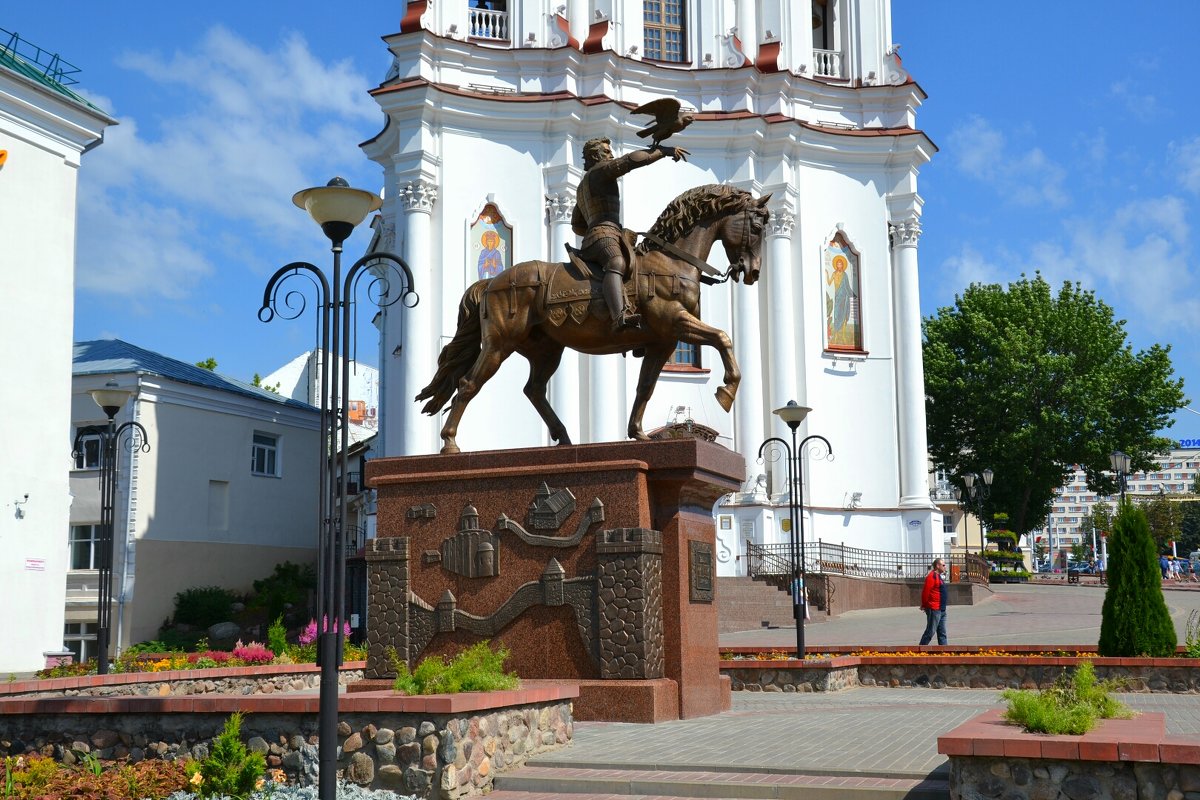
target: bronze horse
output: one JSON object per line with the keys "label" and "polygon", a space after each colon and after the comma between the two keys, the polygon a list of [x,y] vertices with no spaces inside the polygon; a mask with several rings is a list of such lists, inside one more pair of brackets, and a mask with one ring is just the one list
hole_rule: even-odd
{"label": "bronze horse", "polygon": [[632,350],[645,352],[628,426],[629,438],[646,440],[641,420],[661,370],[680,342],[709,345],[718,351],[724,368],[723,384],[715,393],[722,408],[729,412],[741,378],[727,334],[700,321],[698,314],[702,263],[716,241],[722,242],[731,265],[726,275],[751,286],[759,276],[761,242],[767,218],[769,195],[756,201],[748,192],[726,185],[708,185],[687,190],[668,205],[640,245],[625,288],[643,319],[643,327],[613,333],[597,280],[573,263],[524,262],[469,287],[460,302],[456,334],[439,355],[437,373],[415,400],[427,400],[422,412],[433,416],[454,396],[442,431],[442,453],[460,452],[456,442],[457,428],[467,405],[513,351],[522,354],[530,362],[530,376],[523,390],[559,444],[570,444],[568,433],[547,399],[547,386],[567,347],[586,354],[613,354]]}

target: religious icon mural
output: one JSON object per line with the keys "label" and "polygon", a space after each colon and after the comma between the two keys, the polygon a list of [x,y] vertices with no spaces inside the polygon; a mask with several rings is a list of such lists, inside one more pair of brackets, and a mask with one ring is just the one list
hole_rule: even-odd
{"label": "religious icon mural", "polygon": [[495,277],[511,265],[512,227],[506,223],[497,206],[493,203],[487,203],[470,228],[468,258],[469,264],[480,279]]}
{"label": "religious icon mural", "polygon": [[859,257],[842,232],[838,231],[825,245],[823,255],[823,291],[826,326],[826,349],[863,351],[860,301],[860,280]]}

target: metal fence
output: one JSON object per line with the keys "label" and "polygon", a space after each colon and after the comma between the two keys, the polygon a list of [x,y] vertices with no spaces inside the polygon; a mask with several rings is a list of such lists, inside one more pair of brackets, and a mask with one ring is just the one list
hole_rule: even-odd
{"label": "metal fence", "polygon": [[[990,568],[985,560],[974,554],[908,553],[868,550],[819,541],[805,544],[803,559],[805,573],[836,574],[876,580],[908,580],[924,578],[935,558],[940,558],[948,564],[950,582],[968,582],[986,585],[989,580]],[[756,545],[747,541],[747,573],[753,577],[763,576],[790,575],[792,568],[791,544]]]}

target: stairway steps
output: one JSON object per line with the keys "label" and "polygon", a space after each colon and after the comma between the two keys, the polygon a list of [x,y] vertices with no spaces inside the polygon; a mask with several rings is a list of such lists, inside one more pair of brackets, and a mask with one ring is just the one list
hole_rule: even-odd
{"label": "stairway steps", "polygon": [[733,800],[902,800],[949,800],[948,782],[943,775],[889,777],[860,774],[842,775],[826,774],[707,771],[695,769],[545,767],[528,765],[496,777],[491,800],[540,800],[564,795],[623,798],[729,798]]}

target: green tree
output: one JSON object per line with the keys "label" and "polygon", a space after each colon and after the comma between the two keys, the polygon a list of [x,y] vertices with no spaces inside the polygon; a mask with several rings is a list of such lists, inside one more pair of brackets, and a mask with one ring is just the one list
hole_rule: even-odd
{"label": "green tree", "polygon": [[1074,562],[1086,562],[1092,557],[1090,540],[1083,539],[1071,545],[1071,557]]}
{"label": "green tree", "polygon": [[1169,551],[1170,547],[1170,542],[1180,537],[1183,514],[1181,505],[1161,492],[1151,500],[1142,503],[1142,507],[1145,512],[1152,537],[1159,552]]}
{"label": "green tree", "polygon": [[1023,277],[1009,286],[973,284],[949,307],[924,320],[924,359],[929,447],[935,463],[955,475],[994,470],[990,492],[965,501],[969,511],[985,519],[998,510],[1010,514],[1010,528],[1020,535],[1043,526],[1056,492],[1077,463],[1084,469],[1090,490],[1103,494],[1115,494],[1116,482],[1109,473],[1109,453],[1119,449],[1131,455],[1134,471],[1154,468],[1154,455],[1169,451],[1174,441],[1156,433],[1172,424],[1171,414],[1184,404],[1182,380],[1174,379],[1168,348],[1157,345],[1135,353],[1127,343],[1123,321],[1115,319],[1111,308],[1077,284],[1065,283],[1056,296],[1042,276]]}
{"label": "green tree", "polygon": [[263,383],[260,374],[256,372],[253,376],[251,384],[268,392],[279,394],[279,389],[282,383],[278,382],[273,386]]}
{"label": "green tree", "polygon": [[195,366],[211,371],[215,371],[217,367],[218,363],[214,357],[210,357],[203,360],[204,361],[195,362]]}
{"label": "green tree", "polygon": [[1098,541],[1102,532],[1107,532],[1111,530],[1113,518],[1113,508],[1105,502],[1099,502],[1093,505],[1088,515],[1084,517],[1080,525],[1080,532],[1085,540],[1089,541],[1094,533]]}
{"label": "green tree", "polygon": [[1180,527],[1180,535],[1178,543],[1178,553],[1187,556],[1192,552],[1200,549],[1200,502],[1192,500],[1181,503],[1182,509],[1182,517]]}
{"label": "green tree", "polygon": [[1144,655],[1167,658],[1175,653],[1177,637],[1162,591],[1158,557],[1144,511],[1127,501],[1120,504],[1109,542],[1108,586],[1102,610],[1102,621],[1098,650],[1102,657],[1131,657]]}

